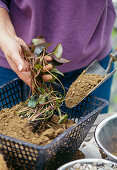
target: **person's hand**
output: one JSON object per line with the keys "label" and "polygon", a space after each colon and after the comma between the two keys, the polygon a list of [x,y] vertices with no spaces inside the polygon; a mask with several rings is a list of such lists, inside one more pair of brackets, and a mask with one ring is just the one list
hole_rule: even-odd
{"label": "person's hand", "polygon": [[[16,36],[12,38],[11,37],[7,37],[5,38],[4,36],[4,42],[3,40],[1,46],[3,53],[4,51],[4,53],[9,64],[14,72],[16,72],[16,73],[27,85],[31,86],[31,74],[29,64],[25,59],[24,61],[24,55],[22,49],[21,45],[22,46],[24,47],[23,49],[25,49],[26,53],[30,54],[30,51],[28,47],[25,42],[21,39],[18,37]],[[52,79],[52,76],[50,75],[44,75],[43,78],[44,81],[48,81]],[[46,67],[47,70],[50,70],[52,67],[52,65],[48,64]],[[51,61],[52,60],[51,57],[47,56],[45,59],[48,61]]]}
{"label": "person's hand", "polygon": [[16,40],[15,39],[10,37],[6,37],[6,39],[5,37],[3,42],[2,40],[2,44],[1,46],[2,50],[4,53],[9,64],[14,72],[16,72],[16,73],[26,84],[30,85],[31,81],[30,83],[31,75],[29,70],[29,66],[28,62],[23,59],[23,55],[20,43]]}

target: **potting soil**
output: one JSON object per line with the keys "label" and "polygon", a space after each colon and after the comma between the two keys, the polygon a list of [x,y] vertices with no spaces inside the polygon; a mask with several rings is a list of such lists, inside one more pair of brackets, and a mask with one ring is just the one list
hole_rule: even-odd
{"label": "potting soil", "polygon": [[44,121],[38,128],[34,133],[33,130],[32,126],[29,125],[29,121],[27,118],[19,117],[15,112],[19,106],[17,105],[10,109],[8,108],[6,108],[0,111],[0,133],[14,138],[17,139],[31,143],[39,145],[44,145],[49,143],[56,137],[65,131],[70,127],[74,125],[74,124],[73,120],[68,120],[62,124],[58,124],[59,117],[55,115],[48,121]]}
{"label": "potting soil", "polygon": [[86,97],[89,93],[98,83],[104,79],[105,78],[99,75],[93,74],[85,74],[85,70],[71,85],[66,95],[65,102],[66,106],[70,108],[76,105],[81,101],[83,101],[81,100],[85,98],[83,97]]}

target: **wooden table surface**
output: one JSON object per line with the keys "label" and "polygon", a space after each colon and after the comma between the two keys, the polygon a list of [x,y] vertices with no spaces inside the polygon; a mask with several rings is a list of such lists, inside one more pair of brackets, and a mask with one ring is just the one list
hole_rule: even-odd
{"label": "wooden table surface", "polygon": [[114,114],[117,114],[117,112],[115,112],[113,113],[99,114],[97,118],[89,132],[86,137],[85,140],[87,142],[94,137],[94,133],[95,129],[100,122],[106,118]]}

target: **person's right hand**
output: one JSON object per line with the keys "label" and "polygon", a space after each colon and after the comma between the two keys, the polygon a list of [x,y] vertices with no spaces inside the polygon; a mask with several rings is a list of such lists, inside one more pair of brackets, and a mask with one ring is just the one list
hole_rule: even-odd
{"label": "person's right hand", "polygon": [[[31,74],[29,65],[28,61],[24,60],[24,55],[22,49],[21,45],[22,46],[23,46],[26,52],[26,53],[30,54],[30,51],[28,47],[25,42],[21,39],[19,37],[15,36],[14,38],[8,37],[4,38],[4,41],[2,41],[1,48],[4,53],[9,64],[14,72],[16,72],[16,73],[27,85],[31,86]],[[43,78],[44,81],[48,81],[52,79],[52,76],[50,75],[44,75]],[[50,70],[52,67],[49,63],[46,67],[46,69]],[[47,56],[49,57],[46,57],[47,62],[48,61],[51,61],[51,57]]]}
{"label": "person's right hand", "polygon": [[[31,74],[29,69],[29,65],[27,61],[23,59],[24,55],[22,51],[21,44],[19,41],[20,40],[24,45],[26,44],[22,42],[24,41],[18,38],[19,37],[12,38],[8,36],[6,37],[4,37],[4,39],[1,44],[1,48],[4,53],[9,64],[14,72],[16,72],[16,73],[24,82],[30,86],[31,84]],[[28,51],[28,47],[26,45],[26,47]]]}

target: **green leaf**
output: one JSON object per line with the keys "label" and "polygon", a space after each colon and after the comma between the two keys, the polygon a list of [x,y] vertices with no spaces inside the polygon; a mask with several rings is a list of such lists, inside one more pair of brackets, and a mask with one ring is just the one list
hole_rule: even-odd
{"label": "green leaf", "polygon": [[34,52],[35,55],[38,56],[42,53],[43,50],[49,47],[52,43],[43,43],[39,44],[35,47]]}
{"label": "green leaf", "polygon": [[40,68],[43,69],[43,66],[41,64],[37,64],[33,66],[36,67],[39,71]]}
{"label": "green leaf", "polygon": [[28,102],[28,107],[36,107],[37,103],[37,102],[34,98],[30,98]]}
{"label": "green leaf", "polygon": [[52,52],[54,56],[55,55],[58,59],[60,59],[62,55],[63,49],[61,44],[58,44]]}
{"label": "green leaf", "polygon": [[55,67],[56,66],[68,63],[71,61],[66,59],[65,59],[61,57],[59,60],[57,57],[52,57],[52,63]]}
{"label": "green leaf", "polygon": [[44,104],[45,102],[46,97],[42,95],[40,95],[38,100],[39,104]]}
{"label": "green leaf", "polygon": [[45,93],[45,89],[41,87],[39,87],[39,91],[42,93]]}
{"label": "green leaf", "polygon": [[[51,83],[55,83],[55,79],[56,81],[55,77],[52,77],[52,79],[48,81]],[[57,76],[56,75],[56,77],[57,77]]]}
{"label": "green leaf", "polygon": [[52,73],[56,73],[63,76],[65,75],[56,68],[52,68],[51,71]]}
{"label": "green leaf", "polygon": [[41,37],[38,37],[34,39],[32,39],[32,42],[35,46],[39,44],[46,43],[45,38],[44,40],[43,36],[39,36]]}
{"label": "green leaf", "polygon": [[62,123],[67,119],[68,115],[69,114],[64,114],[66,115],[62,116],[58,122],[58,124],[61,124]]}

